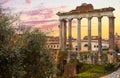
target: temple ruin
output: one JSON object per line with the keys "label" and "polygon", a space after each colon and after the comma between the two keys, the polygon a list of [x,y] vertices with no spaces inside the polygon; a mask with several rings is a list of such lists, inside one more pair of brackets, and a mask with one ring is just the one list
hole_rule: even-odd
{"label": "temple ruin", "polygon": [[[77,21],[77,44],[78,48],[77,57],[80,57],[80,55],[79,55],[81,51],[81,25],[82,21],[81,23],[82,18],[87,18],[88,20],[88,51],[89,53],[93,53],[91,49],[91,29],[92,25],[91,24],[91,20],[93,17],[97,17],[98,19],[98,53],[97,51],[98,57],[98,61],[101,62],[102,60],[102,56],[101,58],[102,52],[102,27],[101,29],[102,25],[101,23],[102,21],[102,17],[107,16],[109,20],[109,50],[107,54],[108,58],[107,57],[108,61],[108,62],[113,63],[116,61],[115,56],[116,58],[116,54],[114,48],[114,21],[115,17],[113,13],[114,10],[116,10],[112,7],[103,8],[99,9],[94,9],[93,5],[92,4],[88,4],[84,3],[80,6],[77,6],[76,9],[74,9],[68,12],[58,12],[57,14],[59,17],[60,24],[59,27],[59,32],[60,46],[60,50],[62,51],[66,50],[66,46],[67,34],[67,29],[68,27],[68,32],[69,48],[70,53],[72,49],[72,21],[73,19],[77,19],[78,23]],[[67,27],[67,23],[68,21],[68,25]]]}

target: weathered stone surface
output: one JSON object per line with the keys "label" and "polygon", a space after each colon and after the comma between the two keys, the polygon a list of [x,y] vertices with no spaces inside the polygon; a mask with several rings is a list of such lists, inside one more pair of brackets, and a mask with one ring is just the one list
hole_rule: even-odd
{"label": "weathered stone surface", "polygon": [[64,71],[63,78],[77,78],[75,77],[76,73],[76,65],[75,64],[71,64],[69,63],[64,66]]}
{"label": "weathered stone surface", "polygon": [[86,12],[94,10],[93,5],[92,4],[88,4],[84,3],[80,6],[77,6],[75,10],[71,10],[70,12]]}

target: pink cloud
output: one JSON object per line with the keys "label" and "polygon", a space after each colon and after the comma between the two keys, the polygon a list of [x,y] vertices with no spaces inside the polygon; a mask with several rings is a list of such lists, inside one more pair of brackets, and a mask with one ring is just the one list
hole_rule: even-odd
{"label": "pink cloud", "polygon": [[41,9],[34,10],[23,12],[21,13],[24,14],[31,16],[35,16],[40,15],[46,17],[44,18],[49,18],[54,15],[55,15],[54,10],[52,9],[45,8]]}
{"label": "pink cloud", "polygon": [[[56,29],[57,28],[59,23],[58,20],[56,13],[62,8],[64,10],[68,7],[65,5],[66,6],[52,7],[48,7],[44,6],[45,4],[41,5],[37,8],[33,9],[32,9],[28,11],[22,11],[22,14],[28,17],[31,17],[29,18],[28,19],[23,21],[22,24],[29,25],[33,25],[34,28],[34,25],[36,29],[36,27],[42,29],[43,30],[52,29]],[[32,19],[35,17],[37,19]]]}
{"label": "pink cloud", "polygon": [[36,21],[35,19],[35,21],[31,21],[23,22],[23,24],[33,24],[31,25],[40,24],[49,23],[53,22],[57,22],[57,20],[53,20],[55,19],[51,20],[40,20]]}
{"label": "pink cloud", "polygon": [[52,8],[54,7],[51,8],[45,7],[44,8],[44,4],[43,7],[42,6],[39,7],[42,7],[42,8],[39,8],[35,10],[35,9],[30,11],[26,11],[22,13],[24,14],[32,16],[36,16],[39,15],[40,16],[44,16],[45,20],[47,18],[51,18],[51,17],[56,15],[56,11],[57,13],[59,8],[60,10],[61,8],[64,9],[68,7],[66,5],[57,7]]}
{"label": "pink cloud", "polygon": [[28,4],[31,4],[32,2],[32,0],[26,0],[27,5]]}
{"label": "pink cloud", "polygon": [[47,25],[43,25],[39,27],[40,29],[44,30],[57,28],[58,27],[58,23],[56,23],[58,22]]}
{"label": "pink cloud", "polygon": [[12,0],[1,0],[0,3],[7,3]]}

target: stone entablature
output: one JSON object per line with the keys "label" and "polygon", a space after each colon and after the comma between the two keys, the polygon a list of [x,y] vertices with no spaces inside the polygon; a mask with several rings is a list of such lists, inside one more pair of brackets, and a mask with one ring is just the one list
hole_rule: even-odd
{"label": "stone entablature", "polygon": [[78,18],[82,18],[95,17],[102,17],[103,16],[114,17],[114,14],[112,13],[115,9],[112,7],[103,8],[99,9],[94,9],[92,5],[93,4],[86,4],[76,7],[76,9],[74,10],[72,10],[68,12],[63,12],[65,13],[58,12],[57,15],[61,17],[59,18],[60,20],[65,19],[69,19]]}
{"label": "stone entablature", "polygon": [[65,13],[58,12],[57,14],[58,16],[69,15],[74,14],[72,15],[76,14],[83,13],[83,14],[88,12],[92,13],[99,12],[110,12],[116,10],[112,7],[107,7],[109,8],[96,9],[89,11],[90,10],[82,11],[83,12],[79,11],[73,10],[69,12],[63,12]]}
{"label": "stone entablature", "polygon": [[90,13],[99,13],[97,12],[102,13],[103,11],[103,13],[107,12],[111,12],[115,10],[113,7],[110,7],[98,9],[94,9],[92,4],[82,4],[81,6],[77,6],[76,9],[72,10],[71,11],[62,13],[60,12],[57,13],[58,16],[70,15],[79,14],[84,14],[85,12],[85,14],[89,12]]}

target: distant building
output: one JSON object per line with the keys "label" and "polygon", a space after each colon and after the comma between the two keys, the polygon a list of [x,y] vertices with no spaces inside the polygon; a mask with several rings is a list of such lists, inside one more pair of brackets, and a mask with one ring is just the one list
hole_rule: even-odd
{"label": "distant building", "polygon": [[[82,40],[81,45],[81,51],[88,51],[88,40]],[[92,40],[91,45],[92,51],[98,51],[98,40]],[[104,41],[102,41],[102,50],[108,50],[109,46],[108,42]],[[77,51],[77,41],[73,43],[74,45],[73,46],[73,50],[76,51]]]}
{"label": "distant building", "polygon": [[[98,36],[91,36],[91,45],[92,51],[98,51]],[[85,36],[81,42],[81,51],[88,51],[88,36]],[[102,39],[102,50],[108,50],[109,46],[109,44],[107,40]],[[77,41],[74,41],[73,46],[73,50],[76,51],[77,51]]]}
{"label": "distant building", "polygon": [[115,36],[115,40],[114,38],[115,42],[115,49],[116,47],[120,49],[120,34],[119,36],[116,32]]}
{"label": "distant building", "polygon": [[[60,49],[59,41],[59,37],[49,36],[48,35],[46,41],[47,39],[47,46],[49,49],[58,50]],[[97,51],[98,49],[98,36],[92,36],[92,42],[91,43],[92,47],[92,51]],[[87,36],[85,36],[82,41],[81,44],[81,51],[88,51],[88,40]],[[108,41],[103,39],[102,42],[102,50],[108,50],[109,46],[109,45]],[[73,51],[77,51],[77,40],[74,38],[72,38],[72,49]],[[68,39],[67,41],[66,48],[68,48],[69,44],[68,43]]]}
{"label": "distant building", "polygon": [[47,43],[47,47],[50,49],[59,50],[60,46],[59,45],[59,37],[49,36],[47,36],[46,43]]}

